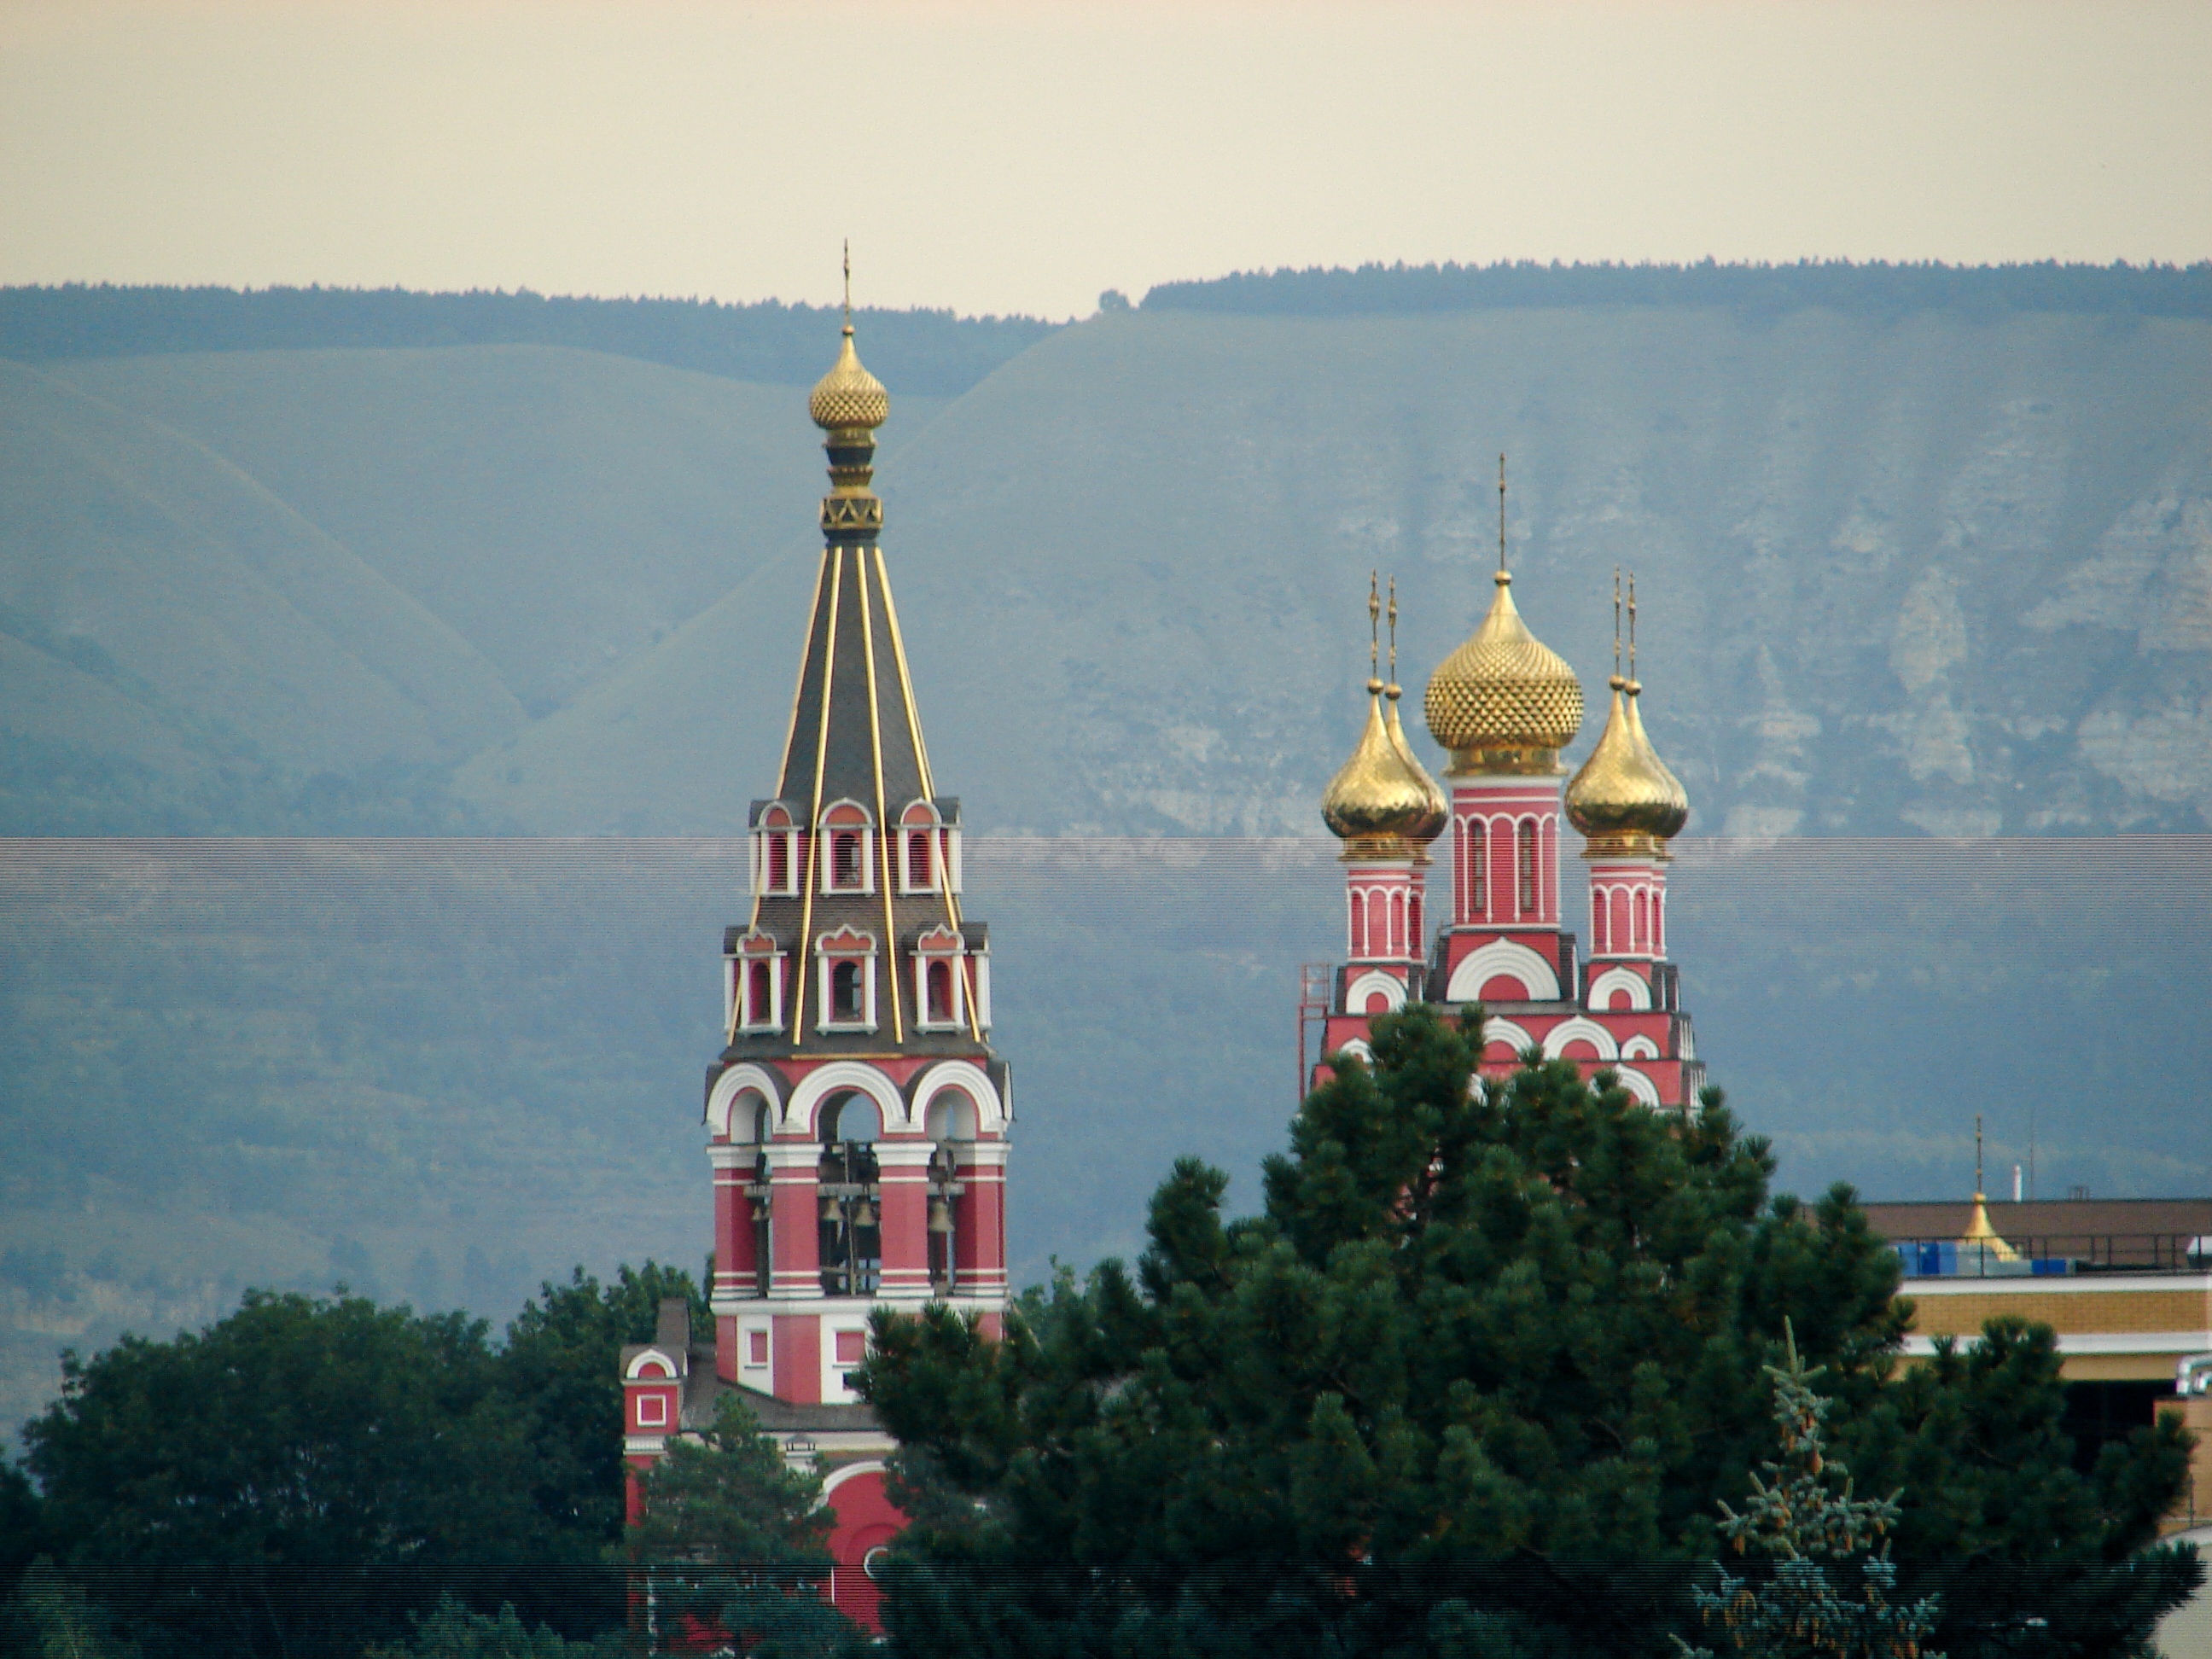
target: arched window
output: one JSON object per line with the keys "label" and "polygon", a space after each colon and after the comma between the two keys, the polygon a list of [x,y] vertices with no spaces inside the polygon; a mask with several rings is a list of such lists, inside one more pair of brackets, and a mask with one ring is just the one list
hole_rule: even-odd
{"label": "arched window", "polygon": [[857,830],[839,830],[831,836],[831,885],[839,889],[856,889],[862,886],[861,837]]}
{"label": "arched window", "polygon": [[928,963],[926,975],[927,1017],[932,1022],[948,1022],[954,1018],[952,964],[943,959]]}
{"label": "arched window", "polygon": [[1634,944],[1638,951],[1647,948],[1649,941],[1649,915],[1648,897],[1645,891],[1639,889],[1634,896]]}
{"label": "arched window", "polygon": [[1488,832],[1486,824],[1472,825],[1466,838],[1468,854],[1468,914],[1472,918],[1481,918],[1487,914],[1486,841]]}
{"label": "arched window", "polygon": [[1533,820],[1522,820],[1516,828],[1517,904],[1519,915],[1524,918],[1534,916],[1539,909],[1538,880],[1537,826]]}
{"label": "arched window", "polygon": [[790,889],[790,837],[787,834],[772,833],[766,836],[767,863],[766,884],[768,890],[773,893],[785,893]]}
{"label": "arched window", "polygon": [[908,833],[907,839],[907,876],[908,887],[917,889],[927,889],[933,886],[932,834],[927,830]]}
{"label": "arched window", "polygon": [[882,1137],[882,1116],[874,1102],[863,1093],[854,1091],[844,1094],[829,1104],[820,1114],[821,1139],[827,1143],[872,1144]]}
{"label": "arched window", "polygon": [[1389,903],[1389,920],[1391,936],[1388,944],[1389,953],[1398,957],[1407,954],[1406,942],[1406,896],[1402,891],[1391,894]]}
{"label": "arched window", "polygon": [[933,1097],[926,1114],[926,1129],[928,1138],[936,1141],[975,1139],[977,1131],[977,1115],[974,1103],[967,1095],[956,1090],[945,1090]]}
{"label": "arched window", "polygon": [[860,1019],[863,1015],[861,963],[853,960],[839,960],[833,964],[830,974],[830,1013],[833,1019]]}
{"label": "arched window", "polygon": [[750,964],[748,975],[747,1023],[755,1025],[769,1024],[773,1019],[771,965],[764,961]]}
{"label": "arched window", "polygon": [[1629,902],[1626,889],[1615,889],[1611,895],[1609,938],[1611,950],[1616,954],[1626,954],[1632,949],[1631,940]]}
{"label": "arched window", "polygon": [[1423,938],[1423,897],[1417,890],[1410,898],[1408,915],[1409,937],[1407,945],[1407,955],[1418,957],[1421,951]]}
{"label": "arched window", "polygon": [[1352,953],[1356,957],[1363,957],[1370,954],[1367,938],[1367,915],[1364,895],[1355,891],[1350,897]]}

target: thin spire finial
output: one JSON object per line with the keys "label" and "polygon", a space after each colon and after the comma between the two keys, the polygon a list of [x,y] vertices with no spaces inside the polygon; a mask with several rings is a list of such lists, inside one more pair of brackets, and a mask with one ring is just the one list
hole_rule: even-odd
{"label": "thin spire finial", "polygon": [[1506,456],[1501,452],[1498,467],[1498,574],[1502,577],[1508,574],[1506,526]]}
{"label": "thin spire finial", "polygon": [[1634,572],[1631,571],[1627,578],[1626,614],[1627,621],[1627,678],[1632,692],[1638,688],[1636,665],[1637,647],[1636,639],[1637,606]]}
{"label": "thin spire finial", "polygon": [[1375,684],[1370,689],[1380,690],[1377,671],[1379,665],[1379,618],[1382,609],[1379,587],[1379,570],[1370,570],[1370,587],[1368,605],[1370,623],[1370,681]]}
{"label": "thin spire finial", "polygon": [[1975,1196],[1978,1202],[1984,1198],[1984,1158],[1983,1115],[1978,1111],[1976,1115],[1976,1161]]}
{"label": "thin spire finial", "polygon": [[851,268],[849,238],[846,238],[843,244],[843,327],[847,333],[852,332]]}
{"label": "thin spire finial", "polygon": [[1388,618],[1389,639],[1389,678],[1395,686],[1396,680],[1397,649],[1395,634],[1398,617],[1398,605],[1395,595],[1395,573],[1389,583]]}
{"label": "thin spire finial", "polygon": [[1613,677],[1615,681],[1622,679],[1622,580],[1620,566],[1615,565],[1613,581]]}

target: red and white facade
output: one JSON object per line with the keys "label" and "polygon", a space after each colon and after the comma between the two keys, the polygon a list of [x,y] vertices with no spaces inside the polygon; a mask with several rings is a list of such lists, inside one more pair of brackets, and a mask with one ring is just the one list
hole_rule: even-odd
{"label": "red and white facade", "polygon": [[997,1333],[1007,1303],[1005,1181],[1012,1111],[1011,1070],[991,1047],[992,983],[988,929],[963,911],[961,808],[933,782],[881,547],[882,504],[868,489],[883,392],[847,354],[813,398],[835,485],[821,512],[825,542],[777,792],[750,811],[751,915],[726,932],[721,973],[726,1043],[708,1070],[704,1116],[714,1185],[713,1341],[695,1349],[672,1328],[624,1357],[628,1455],[639,1470],[659,1455],[669,1434],[709,1426],[720,1394],[735,1388],[793,1461],[817,1461],[836,1517],[837,1605],[866,1621],[873,1615],[865,1560],[904,1522],[884,1493],[881,1458],[893,1445],[848,1382],[866,1355],[871,1314],[942,1303]]}
{"label": "red and white facade", "polygon": [[[1367,1054],[1370,1019],[1418,999],[1456,1007],[1480,1002],[1487,1012],[1484,1075],[1508,1075],[1528,1049],[1576,1062],[1586,1077],[1610,1068],[1636,1097],[1654,1107],[1687,1108],[1705,1083],[1688,1015],[1680,1006],[1678,972],[1666,954],[1666,842],[1651,837],[1583,839],[1566,821],[1565,770],[1544,751],[1497,757],[1514,769],[1485,772],[1480,752],[1463,753],[1446,775],[1450,822],[1436,858],[1450,873],[1449,921],[1432,937],[1386,935],[1387,954],[1370,953],[1374,939],[1354,925],[1352,949],[1334,975],[1322,1052]],[[1427,860],[1402,857],[1389,873],[1365,866],[1346,850],[1347,915],[1386,892],[1392,913],[1418,918],[1425,910]],[[1563,842],[1584,854],[1586,874],[1571,894],[1563,868]],[[1586,957],[1570,920],[1587,916],[1592,947]]]}

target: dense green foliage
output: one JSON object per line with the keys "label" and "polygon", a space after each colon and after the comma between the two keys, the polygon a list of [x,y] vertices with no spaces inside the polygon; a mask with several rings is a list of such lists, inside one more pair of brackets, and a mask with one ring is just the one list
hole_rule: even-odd
{"label": "dense green foliage", "polygon": [[742,1632],[757,1659],[793,1659],[836,1653],[854,1639],[856,1628],[823,1598],[823,1577],[831,1564],[827,1543],[835,1519],[821,1502],[821,1477],[788,1468],[779,1443],[763,1432],[750,1411],[734,1392],[720,1396],[715,1424],[697,1438],[677,1441],[642,1482],[642,1515],[624,1536],[624,1554],[647,1583],[654,1640],[685,1646],[678,1632]]}
{"label": "dense green foliage", "polygon": [[568,1639],[548,1626],[526,1624],[511,1604],[502,1605],[495,1616],[477,1612],[447,1595],[426,1615],[417,1615],[408,1639],[372,1645],[363,1659],[622,1659],[631,1651],[624,1631],[612,1628],[588,1639]]}
{"label": "dense green foliage", "polygon": [[[106,1601],[166,1643],[206,1647],[216,1627],[239,1652],[289,1648],[343,1653],[428,1610],[446,1585],[464,1581],[477,1601],[519,1600],[528,1615],[589,1632],[620,1613],[619,1583],[605,1565],[623,1534],[619,1348],[650,1338],[663,1296],[685,1296],[703,1322],[705,1305],[690,1273],[649,1262],[604,1285],[579,1269],[566,1284],[544,1285],[495,1344],[485,1322],[459,1313],[423,1315],[356,1297],[249,1291],[237,1311],[202,1331],[160,1343],[131,1336],[90,1359],[67,1357],[63,1396],[24,1431],[35,1494],[12,1469],[0,1468],[0,1545],[15,1556],[5,1583],[34,1548],[50,1552],[61,1572],[94,1575]],[[432,1617],[417,1642],[507,1641],[508,1622],[470,1623],[458,1613]]]}
{"label": "dense green foliage", "polygon": [[459,1313],[422,1315],[359,1297],[248,1291],[237,1311],[205,1329],[161,1343],[131,1336],[91,1359],[66,1356],[62,1397],[24,1430],[27,1468],[39,1485],[37,1535],[68,1566],[313,1567],[333,1563],[423,1568],[465,1565],[597,1563],[622,1531],[618,1352],[624,1344],[650,1340],[662,1297],[684,1295],[703,1322],[705,1304],[690,1273],[649,1262],[604,1285],[578,1268],[567,1284],[544,1285],[494,1346],[487,1323]]}
{"label": "dense green foliage", "polygon": [[618,1356],[621,1346],[653,1339],[659,1303],[666,1296],[683,1296],[690,1302],[693,1329],[713,1328],[703,1292],[688,1273],[648,1261],[639,1270],[623,1265],[605,1286],[579,1267],[566,1285],[546,1284],[509,1325],[495,1361],[501,1394],[531,1424],[533,1444],[531,1483],[535,1506],[585,1559],[598,1559],[602,1546],[621,1536],[623,1474],[619,1437],[608,1426],[623,1421]]}
{"label": "dense green foliage", "polygon": [[249,1291],[237,1312],[208,1329],[159,1343],[131,1337],[93,1359],[66,1358],[62,1400],[25,1430],[28,1467],[42,1490],[45,1530],[66,1543],[68,1565],[228,1565],[453,1564],[519,1549],[526,1559],[554,1544],[551,1528],[531,1508],[527,1426],[501,1395],[485,1325],[458,1314],[421,1316],[355,1297],[325,1299]]}
{"label": "dense green foliage", "polygon": [[[541,295],[526,290],[451,292],[280,287],[244,291],[215,287],[120,286],[106,284],[0,287],[0,356],[34,362],[186,352],[505,344],[560,344],[739,379],[809,386],[825,368],[823,342],[840,325],[837,309],[771,301],[726,305],[711,300]],[[907,392],[956,396],[1054,326],[1030,317],[963,318],[945,310],[862,310],[855,315],[869,342],[869,362]]]}
{"label": "dense green foliage", "polygon": [[1988,266],[1813,260],[1781,264],[1722,264],[1710,259],[1692,264],[1510,262],[1483,266],[1451,264],[1273,270],[1161,284],[1144,296],[1145,307],[1258,314],[1342,315],[1589,305],[1723,306],[1767,315],[1814,305],[1853,314],[1891,317],[1922,310],[1951,310],[1986,318],[2024,310],[2125,316],[2212,316],[2212,261],[2186,266],[2063,264],[2056,261]]}
{"label": "dense green foliage", "polygon": [[[1832,1404],[1812,1388],[1820,1370],[1806,1367],[1790,1340],[1785,1365],[1765,1368],[1773,1385],[1780,1455],[1750,1477],[1751,1492],[1740,1513],[1723,1505],[1723,1535],[1738,1556],[1749,1553],[1771,1571],[1755,1581],[1722,1571],[1714,1588],[1698,1587],[1692,1597],[1705,1621],[1740,1659],[1943,1659],[1923,1647],[1935,1628],[1938,1597],[1929,1596],[1907,1607],[1892,1603],[1897,1573],[1887,1541],[1900,1516],[1896,1498],[1856,1498],[1846,1464],[1826,1453],[1823,1425]],[[1686,1659],[1712,1659],[1711,1650],[1694,1647],[1677,1638]]]}
{"label": "dense green foliage", "polygon": [[[1103,1653],[1164,1644],[1195,1655],[1337,1644],[1357,1652],[1656,1651],[1686,1614],[1683,1578],[1644,1580],[1635,1569],[1711,1559],[1717,1516],[1776,1448],[1760,1381],[1793,1324],[1807,1359],[1827,1370],[1855,1464],[1873,1484],[1908,1483],[1899,1549],[1912,1565],[1990,1560],[2077,1572],[2049,1594],[2067,1600],[2066,1652],[2097,1652],[2185,1594],[2194,1561],[2167,1555],[2121,1569],[2179,1490],[2183,1438],[2171,1424],[2112,1449],[2090,1478],[2072,1471],[2056,1374],[2000,1333],[1996,1358],[1945,1362],[1899,1382],[1892,1361],[1910,1309],[1893,1299],[1898,1265],[1842,1188],[1810,1210],[1767,1193],[1772,1160],[1712,1094],[1680,1126],[1553,1061],[1470,1092],[1475,1032],[1420,1006],[1377,1022],[1373,1071],[1353,1062],[1308,1099],[1268,1176],[1262,1214],[1224,1223],[1220,1175],[1187,1160],[1152,1200],[1150,1248],[1133,1276],[1115,1263],[1026,1298],[1000,1345],[942,1310],[881,1321],[863,1386],[901,1442],[899,1489],[916,1523],[885,1616],[914,1654]],[[1954,1620],[1942,1635],[1954,1655],[1982,1650]],[[2044,1506],[2023,1512],[1997,1489],[2044,1493]]]}

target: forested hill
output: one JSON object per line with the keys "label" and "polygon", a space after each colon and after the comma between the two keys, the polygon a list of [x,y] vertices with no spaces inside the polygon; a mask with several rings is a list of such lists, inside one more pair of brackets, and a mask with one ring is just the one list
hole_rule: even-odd
{"label": "forested hill", "polygon": [[[823,338],[836,338],[836,311],[775,301],[728,305],[696,299],[548,296],[525,290],[452,292],[276,287],[262,289],[69,284],[0,289],[0,357],[30,362],[185,353],[335,348],[397,348],[529,344],[583,349],[755,382],[809,385],[823,371]],[[962,317],[944,310],[864,310],[855,316],[868,341],[868,362],[890,384],[910,394],[953,396],[963,392],[1056,326],[1033,317]]]}
{"label": "forested hill", "polygon": [[1782,264],[1705,262],[1688,265],[1514,262],[1490,265],[1399,264],[1239,273],[1215,279],[1163,283],[1148,291],[1143,309],[1291,315],[1332,316],[1582,306],[1720,307],[1768,315],[1814,307],[1861,317],[1892,318],[1919,311],[1943,311],[1988,317],[2025,312],[2144,317],[2212,317],[2212,261],[2184,267],[2070,264],[2054,262],[1989,266],[1810,260]]}

